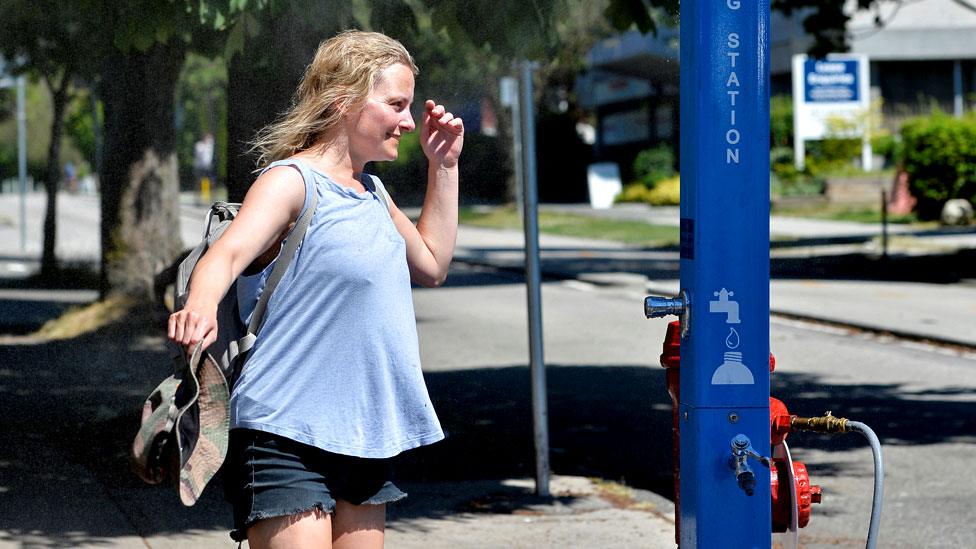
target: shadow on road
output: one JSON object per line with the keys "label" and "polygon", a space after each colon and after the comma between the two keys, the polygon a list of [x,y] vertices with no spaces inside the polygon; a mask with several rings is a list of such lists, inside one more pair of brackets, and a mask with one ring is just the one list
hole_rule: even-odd
{"label": "shadow on road", "polygon": [[[138,532],[147,535],[230,528],[230,515],[217,480],[194,509],[181,506],[172,487],[146,487],[128,470],[127,449],[138,423],[138,409],[147,392],[169,371],[160,333],[163,319],[157,311],[144,310],[93,333],[65,341],[43,342],[8,337],[0,340],[0,415],[5,421],[5,442],[0,448],[0,529],[41,535],[52,546],[88,543]],[[398,459],[400,480],[415,496],[391,509],[391,524],[417,517],[449,517],[461,511],[515,512],[534,501],[524,490],[501,484],[501,479],[534,477],[534,456],[528,367],[510,364],[489,368],[428,373],[426,382],[449,438],[435,445],[410,452]],[[662,368],[576,364],[549,364],[548,373],[551,462],[555,473],[608,479],[671,496],[671,415]],[[815,375],[776,372],[773,379],[774,395],[786,401],[794,414],[818,415],[826,410],[869,423],[885,443],[918,445],[954,441],[976,442],[976,427],[966,389],[909,393],[898,385],[870,384],[824,386]],[[794,435],[793,446],[845,451],[865,445],[856,435],[825,437]],[[104,508],[90,509],[94,502],[109,502]],[[88,516],[105,516],[104,520],[92,521]]]}

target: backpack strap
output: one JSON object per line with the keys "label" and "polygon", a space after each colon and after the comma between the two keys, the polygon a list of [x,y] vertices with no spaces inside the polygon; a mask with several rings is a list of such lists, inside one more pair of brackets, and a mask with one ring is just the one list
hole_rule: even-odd
{"label": "backpack strap", "polygon": [[390,208],[389,197],[384,185],[378,177],[374,175],[363,173],[360,180],[366,188],[375,194],[380,200],[388,212]]}
{"label": "backpack strap", "polygon": [[245,353],[253,347],[258,333],[263,325],[264,316],[267,306],[274,291],[288,269],[295,254],[304,238],[318,204],[318,194],[314,187],[314,180],[304,164],[299,161],[292,159],[273,163],[267,167],[265,171],[277,165],[290,165],[299,170],[305,183],[307,192],[307,207],[303,210],[291,232],[286,239],[273,269],[258,300],[251,316],[246,335],[238,341],[238,353]]}

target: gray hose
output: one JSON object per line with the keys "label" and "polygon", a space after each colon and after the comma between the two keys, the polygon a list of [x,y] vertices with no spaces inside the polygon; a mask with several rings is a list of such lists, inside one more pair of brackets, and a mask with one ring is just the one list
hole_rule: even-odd
{"label": "gray hose", "polygon": [[859,432],[869,441],[872,450],[874,462],[874,490],[871,516],[866,548],[874,549],[876,545],[882,508],[884,473],[884,466],[880,441],[873,431],[863,423],[855,421],[847,421],[847,430]]}

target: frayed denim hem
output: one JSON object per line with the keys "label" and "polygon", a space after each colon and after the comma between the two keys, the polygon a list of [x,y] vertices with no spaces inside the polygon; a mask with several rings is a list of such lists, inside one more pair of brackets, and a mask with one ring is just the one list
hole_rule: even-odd
{"label": "frayed denim hem", "polygon": [[241,543],[247,539],[247,530],[257,522],[266,519],[296,515],[304,514],[317,508],[328,514],[334,513],[336,505],[336,501],[331,499],[325,502],[319,501],[303,506],[289,509],[275,510],[264,510],[252,513],[245,521],[244,524],[236,528],[230,532],[230,537],[235,541]]}
{"label": "frayed denim hem", "polygon": [[408,494],[400,490],[396,485],[389,481],[387,481],[376,494],[360,503],[355,503],[359,505],[379,505],[397,502],[406,498]]}

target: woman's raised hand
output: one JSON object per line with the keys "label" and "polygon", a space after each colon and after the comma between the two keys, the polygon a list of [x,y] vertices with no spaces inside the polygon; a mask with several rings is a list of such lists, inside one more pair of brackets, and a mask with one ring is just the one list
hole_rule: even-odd
{"label": "woman's raised hand", "polygon": [[456,167],[463,144],[464,126],[461,118],[456,117],[443,106],[428,99],[425,103],[425,110],[422,117],[422,121],[420,138],[422,148],[429,161],[435,165],[450,168]]}

